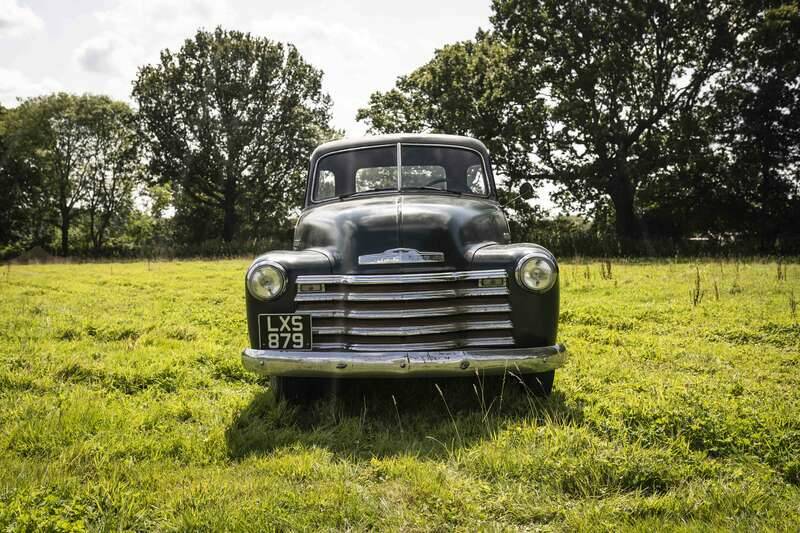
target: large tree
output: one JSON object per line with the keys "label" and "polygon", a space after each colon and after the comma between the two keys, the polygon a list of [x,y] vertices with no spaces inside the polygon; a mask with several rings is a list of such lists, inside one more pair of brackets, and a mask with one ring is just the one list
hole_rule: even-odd
{"label": "large tree", "polygon": [[221,237],[227,242],[237,239],[243,220],[252,229],[267,232],[275,226],[282,226],[290,209],[299,201],[309,153],[319,141],[330,136],[329,119],[330,99],[321,89],[322,73],[304,61],[296,48],[245,33],[217,28],[214,32],[200,31],[177,51],[163,50],[159,63],[142,67],[134,84],[133,95],[139,106],[141,125],[150,153],[151,170],[163,182],[171,183],[175,194],[178,220],[205,222],[194,239]]}
{"label": "large tree", "polygon": [[[444,123],[427,122],[433,129],[448,130],[454,125],[468,124],[463,130],[475,134],[488,127],[483,136],[503,139],[504,152],[499,153],[509,175],[542,174],[561,185],[571,198],[584,205],[604,205],[608,201],[613,205],[617,235],[624,244],[634,242],[644,237],[637,197],[671,162],[662,157],[674,120],[691,113],[705,98],[710,80],[726,66],[739,29],[737,14],[723,3],[709,4],[703,1],[585,2],[574,0],[494,0],[493,33],[478,35],[475,43],[463,43],[456,48],[466,65],[487,45],[503,53],[487,63],[481,78],[501,80],[496,84],[475,85],[472,70],[448,77],[449,89],[432,92],[429,81],[450,64],[448,49],[439,52],[430,63],[400,81],[394,92],[373,95],[369,105],[359,116],[370,120],[375,130],[383,129],[381,119],[386,115],[402,116],[423,93],[437,116],[445,118]],[[471,105],[462,106],[458,122],[451,120],[453,113],[444,114],[434,101],[446,92]],[[486,102],[490,112],[479,107]]]}
{"label": "large tree", "polygon": [[117,103],[105,96],[58,93],[24,100],[16,107],[6,112],[4,120],[5,141],[11,158],[38,176],[41,181],[38,200],[44,216],[61,230],[61,253],[66,256],[70,250],[70,230],[75,218],[86,202],[90,190],[104,174],[98,161],[116,158],[115,147],[100,143],[108,129],[120,126],[108,122],[109,116],[108,109],[127,108],[125,104]]}

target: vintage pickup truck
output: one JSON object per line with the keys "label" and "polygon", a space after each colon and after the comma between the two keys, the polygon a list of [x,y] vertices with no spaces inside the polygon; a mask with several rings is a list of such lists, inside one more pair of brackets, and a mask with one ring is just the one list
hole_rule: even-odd
{"label": "vintage pickup truck", "polygon": [[539,244],[510,243],[509,226],[497,198],[488,151],[480,141],[462,136],[397,134],[331,142],[319,146],[311,156],[305,204],[295,229],[293,251],[270,251],[255,259],[246,274],[246,307],[250,345],[242,354],[244,367],[269,377],[279,397],[302,397],[316,378],[376,378],[513,374],[538,394],[550,394],[555,369],[566,362],[566,349],[556,341],[559,311],[558,265],[553,255]]}

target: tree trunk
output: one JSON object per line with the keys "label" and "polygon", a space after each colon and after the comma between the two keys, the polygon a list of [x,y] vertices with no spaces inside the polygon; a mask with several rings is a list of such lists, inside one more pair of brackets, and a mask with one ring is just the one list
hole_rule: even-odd
{"label": "tree trunk", "polygon": [[98,248],[97,236],[95,229],[95,212],[93,206],[89,210],[89,229],[90,239],[92,242],[93,248],[96,252]]}
{"label": "tree trunk", "polygon": [[101,214],[98,226],[97,227],[93,241],[95,251],[98,255],[101,250],[102,250],[105,232],[109,224],[109,220],[110,216],[107,214]]}
{"label": "tree trunk", "polygon": [[641,222],[636,214],[634,206],[634,192],[632,184],[626,175],[618,172],[609,180],[608,193],[615,208],[615,227],[616,235],[624,253],[634,253],[641,248],[643,234]]}
{"label": "tree trunk", "polygon": [[66,257],[69,252],[69,236],[70,218],[69,213],[62,211],[61,218],[61,223],[60,227],[61,233],[61,250],[62,256]]}
{"label": "tree trunk", "polygon": [[236,235],[237,231],[236,198],[236,190],[235,181],[226,179],[223,207],[224,212],[223,225],[223,240],[227,243],[231,242]]}
{"label": "tree trunk", "polygon": [[759,238],[759,244],[760,252],[764,254],[768,254],[775,251],[775,246],[779,232],[779,227],[773,222],[781,217],[776,217],[773,210],[780,209],[775,187],[775,181],[773,177],[771,157],[762,139],[760,150],[760,164],[761,182],[759,187],[761,222],[756,228],[756,232]]}

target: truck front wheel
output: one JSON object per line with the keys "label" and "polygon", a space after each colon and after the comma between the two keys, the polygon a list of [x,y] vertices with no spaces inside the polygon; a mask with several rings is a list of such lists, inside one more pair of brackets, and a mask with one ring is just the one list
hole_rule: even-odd
{"label": "truck front wheel", "polygon": [[278,377],[274,376],[270,378],[270,389],[272,389],[275,400],[298,404],[304,404],[320,398],[326,389],[327,381],[319,378]]}
{"label": "truck front wheel", "polygon": [[527,392],[529,392],[535,396],[546,397],[550,395],[553,387],[555,370],[551,370],[543,373],[528,374],[522,375],[523,384]]}

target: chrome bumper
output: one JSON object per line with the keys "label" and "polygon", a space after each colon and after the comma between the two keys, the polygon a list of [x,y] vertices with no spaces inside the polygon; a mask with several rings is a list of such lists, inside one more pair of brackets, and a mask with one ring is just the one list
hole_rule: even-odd
{"label": "chrome bumper", "polygon": [[523,374],[545,372],[562,366],[568,357],[564,344],[557,344],[552,346],[527,348],[495,349],[476,349],[445,351],[352,352],[340,351],[302,351],[245,349],[242,354],[243,364],[247,369],[263,375],[302,377],[399,377],[468,376],[477,372],[488,375],[501,374],[507,371]]}

